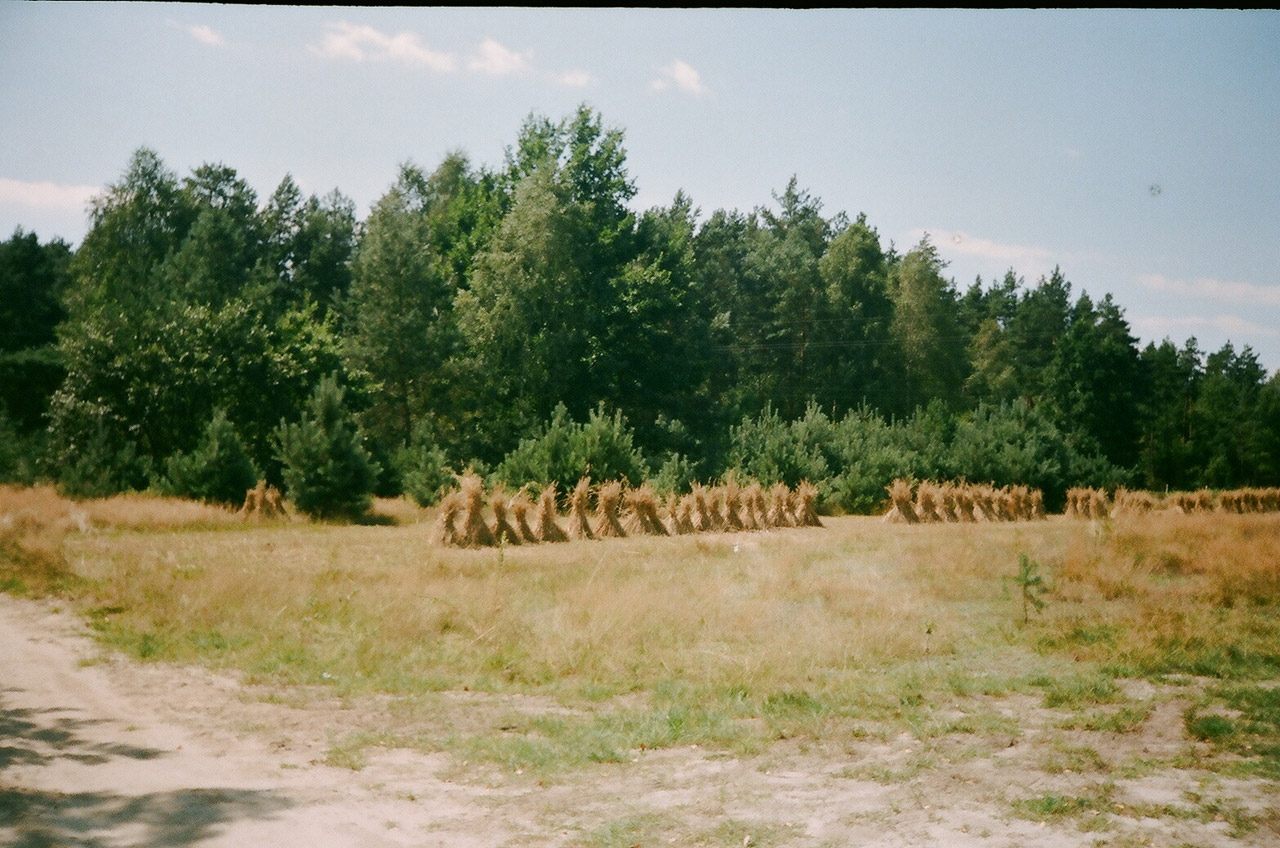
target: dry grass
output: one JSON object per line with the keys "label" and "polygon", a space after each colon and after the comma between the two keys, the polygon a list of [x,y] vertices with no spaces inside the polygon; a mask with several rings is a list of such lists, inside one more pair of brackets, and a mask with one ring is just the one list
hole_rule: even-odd
{"label": "dry grass", "polygon": [[1075,536],[1058,570],[1057,596],[1068,603],[1058,605],[1059,638],[1070,645],[1075,656],[1100,660],[1137,673],[1184,672],[1219,677],[1272,675],[1280,672],[1280,619],[1274,613],[1280,602],[1280,516],[1186,515],[1168,511],[1130,514],[1107,529]]}
{"label": "dry grass", "polygon": [[[712,741],[732,738],[746,719],[769,732],[837,739],[856,733],[861,716],[902,722],[927,735],[929,705],[963,692],[1008,691],[1046,674],[1067,676],[1197,674],[1224,679],[1280,676],[1280,515],[1188,515],[1164,511],[1094,524],[1067,520],[896,525],[865,517],[824,518],[825,528],[622,538],[501,549],[449,549],[432,543],[434,513],[400,526],[341,526],[293,522],[259,525],[223,522],[220,512],[152,498],[123,501],[139,506],[131,518],[103,519],[122,502],[67,502],[48,490],[0,490],[0,575],[7,591],[58,593],[84,612],[105,639],[137,655],[241,670],[253,681],[333,687],[344,694],[473,690],[542,695],[607,715],[634,703],[701,717],[655,738],[674,745],[700,732]],[[1023,552],[1042,565],[1051,588],[1045,611],[1023,626],[1017,600],[1004,590]],[[194,515],[195,528],[179,526],[179,514]]]}

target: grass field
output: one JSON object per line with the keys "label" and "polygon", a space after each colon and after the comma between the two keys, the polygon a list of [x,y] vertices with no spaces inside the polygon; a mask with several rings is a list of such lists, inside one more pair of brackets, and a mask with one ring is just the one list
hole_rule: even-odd
{"label": "grass field", "polygon": [[[904,526],[863,517],[825,518],[823,528],[463,550],[430,545],[431,514],[401,502],[379,502],[383,526],[341,526],[296,521],[247,526],[214,508],[144,497],[72,504],[45,490],[1,490],[0,587],[14,594],[55,595],[82,613],[104,641],[141,660],[191,663],[235,672],[281,699],[383,697],[394,720],[353,728],[330,752],[332,762],[358,769],[370,748],[396,746],[436,751],[551,782],[582,768],[632,761],[637,752],[697,745],[741,757],[761,757],[781,743],[823,750],[908,736],[924,744],[911,758],[851,767],[859,778],[902,783],[956,758],[987,756],[1000,738],[1021,733],[1020,718],[996,705],[1017,698],[1051,711],[1064,734],[1138,735],[1160,704],[1130,697],[1135,684],[1182,687],[1177,716],[1201,768],[1228,777],[1280,781],[1280,515],[1154,515],[1100,523],[1062,518],[1020,523]],[[1094,746],[1062,738],[1039,754],[1043,772],[1098,775],[1087,792],[1010,798],[1011,815],[1045,821],[1119,815],[1107,788],[1117,777],[1178,764],[1107,759]],[[1266,815],[1236,812],[1241,834],[1267,823]],[[1167,814],[1208,816],[1206,803]]]}

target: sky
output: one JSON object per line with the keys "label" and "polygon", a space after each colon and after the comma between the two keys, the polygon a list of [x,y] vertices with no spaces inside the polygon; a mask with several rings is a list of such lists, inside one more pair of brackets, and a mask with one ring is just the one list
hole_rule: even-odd
{"label": "sky", "polygon": [[666,204],[682,189],[706,218],[717,209],[771,208],[792,177],[832,214],[864,215],[884,244],[905,252],[928,236],[960,289],[1013,272],[1031,286],[1058,266],[1077,295],[1114,296],[1141,343],[1197,338],[1201,351],[1250,346],[1270,372],[1280,369],[1280,11],[930,10],[399,8],[0,1],[0,239],[22,229],[77,244],[88,228],[88,201],[123,174],[134,151],[149,146],[181,177],[205,162],[230,165],[266,200],[287,173],[308,193],[343,192],[363,219],[406,161],[431,170],[450,152],[462,150],[476,166],[498,167],[530,114],[560,120],[585,103],[623,133],[637,211]]}

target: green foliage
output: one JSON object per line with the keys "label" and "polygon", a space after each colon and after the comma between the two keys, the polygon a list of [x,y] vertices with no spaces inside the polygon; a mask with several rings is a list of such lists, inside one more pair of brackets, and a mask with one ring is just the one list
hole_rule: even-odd
{"label": "green foliage", "polygon": [[757,480],[767,486],[782,482],[793,487],[802,480],[823,480],[829,478],[831,469],[823,450],[832,446],[832,424],[823,412],[811,403],[804,418],[792,423],[784,422],[779,413],[768,405],[757,418],[744,418],[739,426],[731,428],[728,465],[743,477]]}
{"label": "green foliage", "polygon": [[68,375],[50,404],[54,459],[61,478],[69,466],[82,461],[78,446],[100,436],[118,447],[131,444],[139,458],[156,462],[194,446],[217,407],[237,422],[250,457],[273,478],[276,468],[269,437],[276,421],[296,417],[314,388],[316,376],[336,369],[338,361],[332,324],[321,322],[312,310],[288,312],[274,322],[251,303],[236,298],[217,308],[194,304],[136,315],[99,313],[71,323],[65,329],[62,347]]}
{"label": "green foliage", "polygon": [[24,485],[32,485],[39,478],[47,441],[43,433],[22,433],[0,404],[0,483],[14,483]]}
{"label": "green foliage", "polygon": [[261,474],[247,454],[238,433],[222,409],[217,409],[206,428],[199,444],[189,453],[179,453],[172,456],[165,463],[165,476],[160,489],[181,496],[234,507],[244,500],[246,491],[254,486]]}
{"label": "green foliage", "polygon": [[442,425],[454,422],[460,376],[449,361],[460,345],[452,301],[471,264],[478,228],[476,205],[483,202],[477,176],[472,174],[464,156],[451,155],[429,176],[412,165],[404,165],[395,184],[376,204],[366,224],[352,267],[351,292],[344,305],[347,324],[344,351],[349,368],[367,375],[373,386],[369,405],[362,417],[366,430],[385,446],[407,445],[421,421],[431,420],[437,423],[437,437],[457,443],[458,435]]}
{"label": "green foliage", "polygon": [[555,483],[561,493],[568,492],[581,477],[588,476],[595,480],[624,480],[636,485],[648,477],[648,465],[635,444],[633,433],[620,411],[609,416],[602,404],[591,412],[586,423],[575,423],[562,403],[538,434],[523,441],[505,457],[493,474],[497,481],[516,489],[528,484],[540,487]]}
{"label": "green foliage", "polygon": [[103,497],[124,492],[146,490],[153,476],[153,462],[149,456],[140,455],[135,444],[126,438],[122,440],[103,422],[99,427],[80,434],[77,440],[61,445],[62,455],[67,458],[57,463],[55,474],[59,489],[65,494],[75,497]]}
{"label": "green foliage", "polygon": [[65,374],[56,346],[57,326],[67,317],[61,301],[69,281],[68,268],[71,256],[70,247],[59,239],[42,245],[36,235],[18,228],[10,239],[0,242],[0,406],[6,410],[13,427],[24,436],[43,429],[49,400]]}
{"label": "green foliage", "polygon": [[698,481],[698,465],[688,457],[677,452],[670,452],[659,466],[657,471],[647,481],[658,495],[684,494],[690,492],[694,483]]}
{"label": "green foliage", "polygon": [[[873,512],[895,476],[1033,485],[1056,510],[1067,486],[1230,487],[1280,484],[1280,375],[1269,376],[1248,347],[1201,354],[1192,338],[1180,349],[1167,340],[1139,353],[1122,309],[1108,297],[1075,296],[1060,268],[1028,288],[1012,269],[988,286],[980,278],[961,295],[928,238],[900,256],[862,216],[827,215],[820,200],[791,179],[767,207],[702,214],[682,191],[667,205],[636,214],[622,133],[584,105],[560,121],[530,115],[499,169],[474,168],[462,152],[450,152],[431,173],[407,163],[364,223],[341,193],[306,197],[289,175],[265,201],[226,164],[203,164],[181,178],[145,147],[92,203],[90,230],[78,250],[19,231],[0,245],[0,401],[14,436],[0,453],[0,475],[31,480],[39,456],[69,491],[105,493],[145,485],[148,473],[175,454],[191,455],[216,408],[237,424],[249,458],[277,484],[281,473],[271,436],[277,421],[298,419],[321,375],[341,371],[349,402],[387,471],[379,492],[405,486],[430,501],[449,458],[498,466],[513,479],[570,482],[591,462],[594,476],[642,473],[644,454],[658,470],[654,485],[674,491],[729,470],[767,482],[812,480],[826,510]],[[628,440],[565,448],[577,419],[625,409]]]}
{"label": "green foliage", "polygon": [[395,462],[400,475],[403,491],[419,505],[425,507],[434,505],[456,485],[456,478],[446,454],[441,448],[431,442],[420,427],[412,443],[397,453]]}
{"label": "green foliage", "polygon": [[344,393],[335,376],[322,379],[316,389],[308,413],[298,423],[290,424],[282,420],[276,433],[286,495],[300,512],[316,518],[355,518],[367,513],[380,470],[362,444],[362,435],[353,418],[343,405]]}
{"label": "green foliage", "polygon": [[890,290],[894,299],[893,336],[902,352],[897,408],[904,411],[937,398],[952,406],[957,404],[967,369],[965,351],[966,341],[959,322],[958,298],[952,283],[941,274],[946,264],[926,237],[895,266],[890,279]]}
{"label": "green foliage", "polygon": [[[1019,595],[1021,603],[1024,624],[1028,623],[1030,611],[1033,609],[1038,613],[1043,610],[1045,603],[1041,596],[1049,592],[1049,588],[1040,572],[1040,564],[1023,553],[1019,553],[1019,573],[1012,578],[1012,582],[1020,589]],[[1005,578],[1007,587],[1007,582],[1011,578]]]}

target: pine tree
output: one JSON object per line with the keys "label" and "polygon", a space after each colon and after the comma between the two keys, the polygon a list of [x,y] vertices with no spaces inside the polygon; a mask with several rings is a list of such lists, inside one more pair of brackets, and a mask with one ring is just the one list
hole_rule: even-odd
{"label": "pine tree", "polygon": [[344,405],[344,393],[335,375],[322,380],[316,389],[307,415],[298,423],[288,424],[282,420],[277,432],[280,458],[287,497],[301,513],[318,518],[356,518],[368,511],[380,469],[363,446],[361,432]]}
{"label": "pine tree", "polygon": [[166,463],[167,480],[162,488],[175,494],[200,500],[232,506],[238,505],[259,478],[259,472],[250,459],[236,430],[222,409],[218,409],[209,423],[198,446],[189,454],[180,453],[170,457]]}

